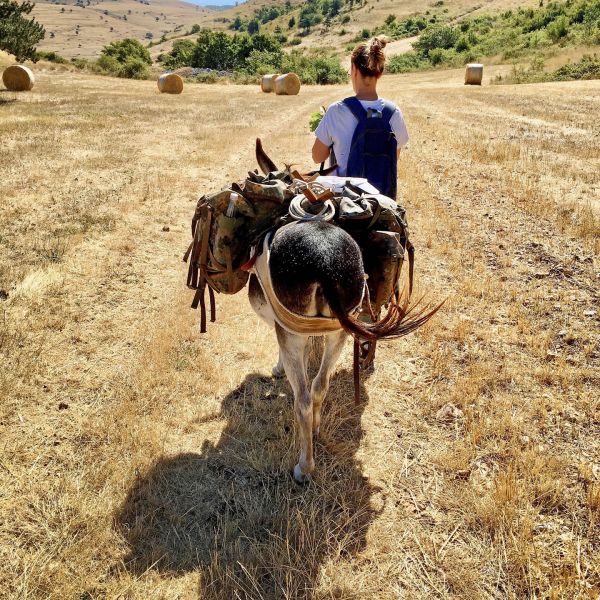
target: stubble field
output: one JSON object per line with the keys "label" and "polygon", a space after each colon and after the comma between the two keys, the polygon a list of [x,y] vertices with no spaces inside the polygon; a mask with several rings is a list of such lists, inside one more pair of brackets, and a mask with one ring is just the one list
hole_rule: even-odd
{"label": "stubble field", "polygon": [[364,381],[362,405],[353,405],[350,346],[346,348],[325,403],[321,437],[316,446],[316,472],[310,485],[297,487],[289,472],[296,456],[291,392],[287,383],[269,377],[276,354],[275,336],[252,312],[244,294],[218,298],[217,322],[201,337],[181,258],[189,240],[189,224],[197,196],[241,177],[254,166],[253,139],[260,134],[273,159],[307,165],[311,138],[306,125],[311,111],[349,93],[345,87],[305,87],[297,98],[262,95],[253,87],[189,85],[181,96],[158,95],[155,84],[56,72],[41,74],[33,92],[19,96],[0,91],[0,466],[0,598],[383,598],[596,598],[600,593],[600,398],[600,82],[471,88],[462,86],[460,72],[384,77],[381,92],[402,106],[412,138],[401,158],[400,187],[417,253],[417,290],[434,300],[449,297],[442,311],[416,335],[380,346],[376,371]]}

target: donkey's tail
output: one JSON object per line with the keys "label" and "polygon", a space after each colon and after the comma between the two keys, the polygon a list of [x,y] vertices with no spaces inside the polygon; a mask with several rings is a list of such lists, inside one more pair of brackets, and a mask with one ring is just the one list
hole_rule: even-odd
{"label": "donkey's tail", "polygon": [[423,297],[416,302],[411,303],[409,294],[401,293],[390,301],[386,314],[380,319],[370,323],[362,321],[350,314],[342,308],[340,292],[333,286],[323,288],[325,298],[334,315],[339,321],[343,329],[356,338],[372,341],[397,338],[407,335],[423,325],[441,308],[445,300],[435,306],[423,303]]}

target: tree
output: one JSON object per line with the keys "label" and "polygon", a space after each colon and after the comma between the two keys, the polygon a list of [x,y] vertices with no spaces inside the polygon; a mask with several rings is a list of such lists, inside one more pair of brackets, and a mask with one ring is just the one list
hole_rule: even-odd
{"label": "tree", "polygon": [[138,40],[130,38],[125,38],[125,39],[118,41],[112,43],[102,49],[102,55],[115,58],[119,63],[124,64],[130,60],[134,59],[138,59],[149,65],[153,63],[149,52]]}
{"label": "tree", "polygon": [[193,41],[184,39],[174,41],[172,49],[168,54],[164,61],[165,66],[170,69],[174,69],[187,66],[191,66],[195,48],[195,44]]}
{"label": "tree", "polygon": [[230,27],[232,29],[236,31],[241,31],[243,28],[243,22],[240,16],[238,15],[235,19],[233,23]]}
{"label": "tree", "polygon": [[247,28],[248,33],[252,35],[258,33],[260,26],[259,21],[256,19],[252,19],[254,20],[249,21]]}
{"label": "tree", "polygon": [[443,26],[442,27],[432,28],[424,32],[417,41],[413,43],[413,48],[424,58],[428,57],[431,51],[437,49],[442,49],[446,50],[454,47],[459,38],[460,32],[458,28]]}
{"label": "tree", "polygon": [[208,68],[218,70],[233,70],[236,65],[236,55],[233,46],[234,40],[230,36],[223,32],[215,32],[208,30],[202,30],[198,38],[192,58],[192,67]]}
{"label": "tree", "polygon": [[22,15],[30,13],[36,4],[26,1],[21,4],[15,0],[0,0],[0,48],[15,56],[19,62],[29,59],[35,62],[37,60],[35,47],[45,36],[45,28],[33,18],[29,20]]}

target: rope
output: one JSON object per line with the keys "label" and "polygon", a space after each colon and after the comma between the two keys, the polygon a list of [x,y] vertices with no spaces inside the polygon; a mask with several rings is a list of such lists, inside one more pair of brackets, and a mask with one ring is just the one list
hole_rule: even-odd
{"label": "rope", "polygon": [[331,221],[335,215],[335,207],[330,199],[323,202],[323,208],[318,213],[314,214],[305,209],[302,205],[307,199],[302,195],[298,195],[290,202],[289,213],[292,218],[297,221]]}

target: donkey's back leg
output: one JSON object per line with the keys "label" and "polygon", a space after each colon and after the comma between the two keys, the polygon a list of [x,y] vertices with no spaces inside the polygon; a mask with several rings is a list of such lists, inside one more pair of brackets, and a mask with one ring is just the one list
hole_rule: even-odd
{"label": "donkey's back leg", "polygon": [[294,478],[299,482],[303,482],[314,469],[312,434],[313,426],[313,410],[309,391],[305,355],[305,348],[308,343],[309,338],[289,333],[276,323],[275,326],[280,354],[287,377],[291,385],[294,395],[294,405],[296,420],[298,424],[300,443],[300,454],[299,461],[294,468]]}
{"label": "donkey's back leg", "polygon": [[313,408],[313,425],[316,435],[319,434],[321,415],[321,407],[329,387],[330,377],[342,351],[347,334],[344,330],[325,335],[325,344],[319,371],[313,381],[311,387],[311,397]]}

